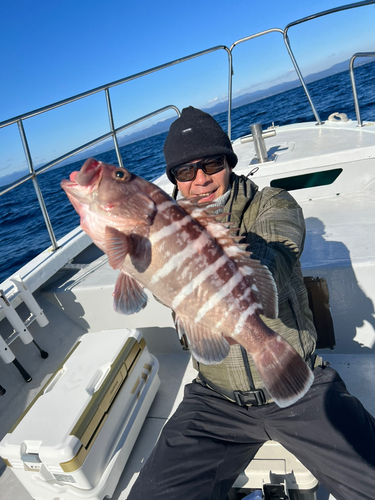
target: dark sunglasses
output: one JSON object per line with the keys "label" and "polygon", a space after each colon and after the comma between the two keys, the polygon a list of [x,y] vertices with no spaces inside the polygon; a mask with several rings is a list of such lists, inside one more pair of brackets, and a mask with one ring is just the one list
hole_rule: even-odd
{"label": "dark sunglasses", "polygon": [[171,172],[174,176],[176,180],[180,182],[184,182],[193,181],[196,177],[198,169],[202,169],[204,173],[208,175],[212,175],[221,171],[226,167],[225,155],[219,155],[202,159],[202,160],[192,163],[186,163],[175,167],[171,169]]}

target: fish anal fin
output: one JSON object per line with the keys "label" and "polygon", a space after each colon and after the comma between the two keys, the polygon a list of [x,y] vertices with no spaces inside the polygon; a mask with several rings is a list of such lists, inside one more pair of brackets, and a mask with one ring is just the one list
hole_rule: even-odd
{"label": "fish anal fin", "polygon": [[177,317],[176,319],[177,327],[179,334],[186,334],[191,352],[197,361],[207,365],[219,363],[228,355],[230,347],[226,339],[220,334],[188,319]]}
{"label": "fish anal fin", "polygon": [[126,273],[121,272],[117,279],[113,295],[114,297],[114,309],[117,313],[129,315],[140,311],[147,305],[147,296],[143,289],[136,280]]}

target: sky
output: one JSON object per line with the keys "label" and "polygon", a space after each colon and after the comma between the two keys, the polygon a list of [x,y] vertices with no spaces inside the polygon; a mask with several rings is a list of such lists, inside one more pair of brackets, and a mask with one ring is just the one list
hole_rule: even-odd
{"label": "sky", "polygon": [[[312,2],[297,0],[269,0],[265,1],[243,0],[136,0],[15,0],[2,3],[0,23],[1,48],[0,53],[0,122],[108,83],[208,48],[223,45],[230,47],[234,41],[269,28],[284,28],[289,22],[341,5],[343,0],[316,0]],[[210,54],[116,87],[110,91],[116,128],[140,116],[171,104],[181,108],[190,105],[206,109],[227,98],[228,59],[225,50],[221,49]],[[375,38],[373,24],[375,5],[339,13],[333,29],[326,18],[312,21],[289,29],[290,42],[304,75],[320,71],[349,58],[354,52],[375,50]],[[34,165],[41,165],[110,130],[104,92],[28,120],[24,124]],[[281,82],[297,78],[287,53],[280,33],[273,33],[236,46],[233,52],[234,63],[233,96],[271,86]],[[0,130],[0,177],[24,169],[26,164],[17,124]],[[170,111],[157,116],[158,121],[175,115]]]}

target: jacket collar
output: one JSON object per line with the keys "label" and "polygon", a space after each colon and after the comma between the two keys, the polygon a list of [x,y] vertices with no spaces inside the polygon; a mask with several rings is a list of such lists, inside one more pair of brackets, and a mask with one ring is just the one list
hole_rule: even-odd
{"label": "jacket collar", "polygon": [[243,214],[253,199],[258,190],[258,186],[248,178],[242,175],[238,176],[232,172],[230,177],[231,189],[231,194],[224,208],[224,212],[231,213],[227,220],[241,221]]}

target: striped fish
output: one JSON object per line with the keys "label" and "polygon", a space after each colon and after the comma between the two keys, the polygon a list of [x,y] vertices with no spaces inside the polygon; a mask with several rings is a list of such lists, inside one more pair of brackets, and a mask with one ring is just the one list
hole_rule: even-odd
{"label": "striped fish", "polygon": [[79,172],[73,172],[68,180],[63,180],[61,184],[81,218],[81,227],[108,256],[110,265],[120,271],[114,290],[114,306],[116,311],[127,314],[135,313],[146,307],[147,299],[144,288],[148,289],[161,301],[176,312],[178,331],[186,333],[192,353],[199,362],[205,364],[219,363],[228,355],[230,344],[240,343],[249,353],[269,393],[281,408],[291,405],[304,395],[312,384],[313,374],[301,357],[287,341],[266,326],[258,314],[275,319],[278,315],[276,286],[269,270],[253,259],[227,226],[206,208],[187,198],[178,203],[157,186],[121,168],[88,159]]}

